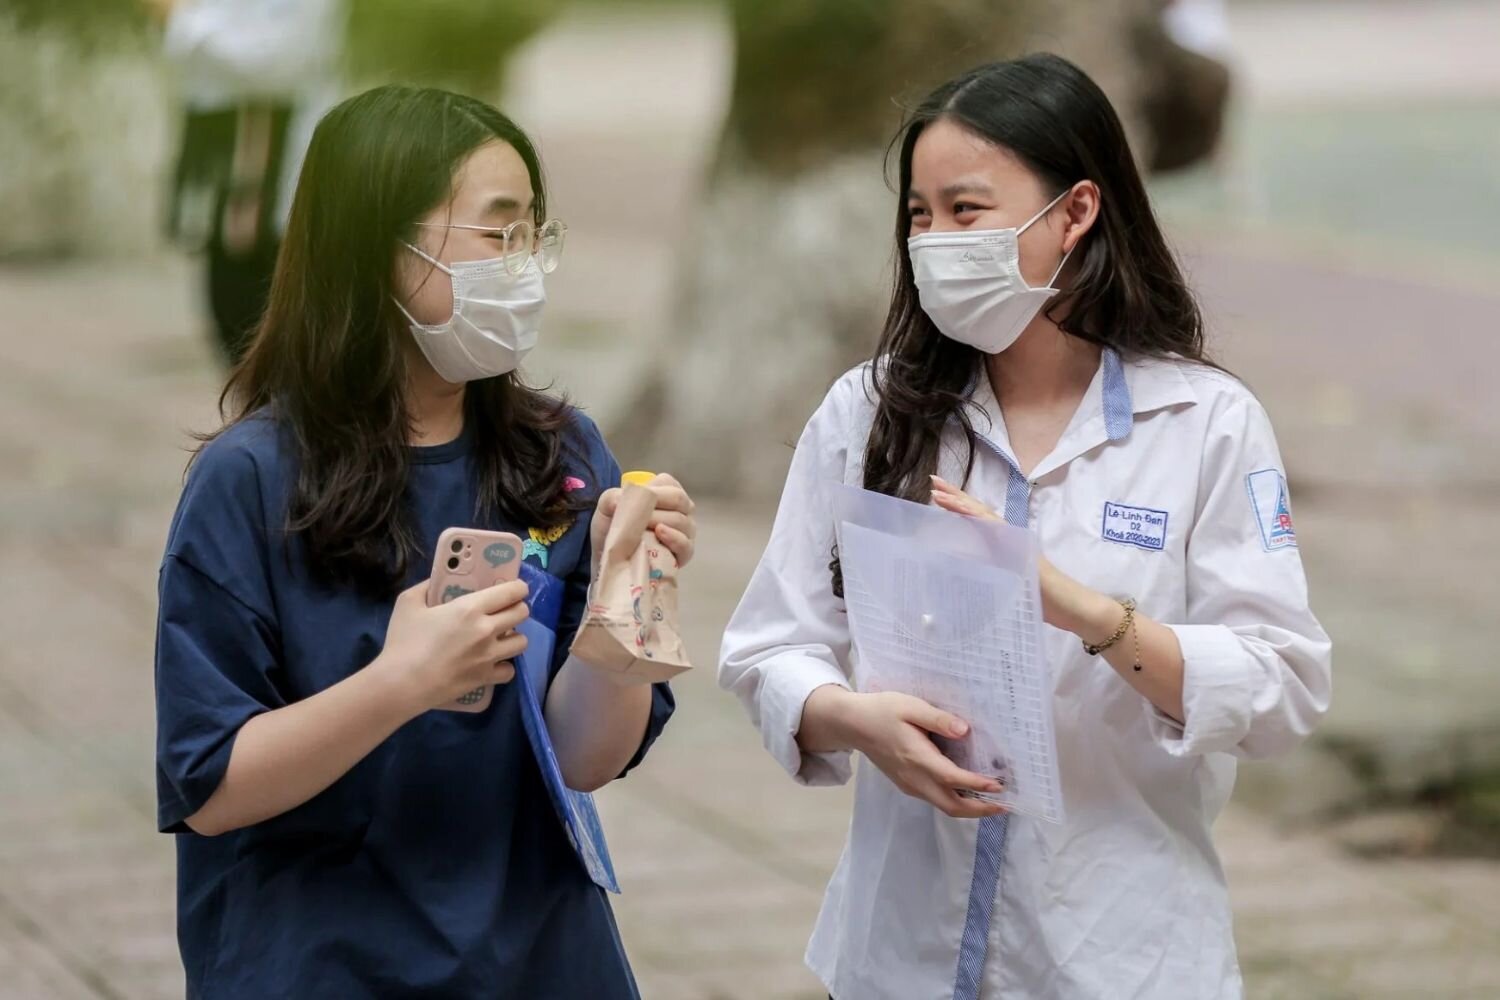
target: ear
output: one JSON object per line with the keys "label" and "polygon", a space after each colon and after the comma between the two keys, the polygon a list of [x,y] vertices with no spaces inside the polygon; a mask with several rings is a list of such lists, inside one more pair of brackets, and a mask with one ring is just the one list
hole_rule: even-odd
{"label": "ear", "polygon": [[1100,192],[1096,183],[1090,180],[1076,182],[1061,204],[1066,214],[1063,237],[1063,253],[1071,252],[1091,229],[1098,217],[1101,204]]}

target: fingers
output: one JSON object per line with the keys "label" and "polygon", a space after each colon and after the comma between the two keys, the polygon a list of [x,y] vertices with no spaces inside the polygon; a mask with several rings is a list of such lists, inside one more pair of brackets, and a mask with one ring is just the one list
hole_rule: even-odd
{"label": "fingers", "polygon": [[430,580],[424,580],[401,591],[397,597],[396,602],[397,607],[404,605],[416,604],[426,606],[426,594],[430,584]]}
{"label": "fingers", "polygon": [[999,520],[998,515],[991,509],[967,497],[944,494],[934,493],[932,502],[937,506],[948,511],[972,518],[984,520]]}
{"label": "fingers", "polygon": [[671,551],[679,566],[686,565],[692,558],[695,552],[696,522],[690,514],[673,511],[659,511],[651,520],[650,526],[659,541]]}
{"label": "fingers", "polygon": [[[681,484],[675,477],[663,473],[655,476],[646,487],[654,494],[657,512],[674,511],[690,515],[696,505]],[[618,501],[619,489],[612,489],[601,495],[599,505],[605,516],[612,516]]]}
{"label": "fingers", "polygon": [[961,768],[939,750],[936,744],[924,734],[912,733],[916,738],[907,748],[905,753],[908,766],[919,770],[925,777],[950,790],[994,794],[1003,790],[1003,785],[996,779]]}
{"label": "fingers", "polygon": [[648,523],[648,528],[655,528],[659,526],[669,527],[689,537],[696,537],[696,526],[694,518],[690,514],[674,511],[659,511],[653,515]]}
{"label": "fingers", "polygon": [[904,720],[928,732],[951,738],[961,738],[969,732],[968,724],[953,714],[941,710],[916,697],[909,697],[907,705],[901,713]]}
{"label": "fingers", "polygon": [[512,631],[498,636],[492,652],[493,658],[497,662],[513,660],[521,655],[528,647],[528,641],[526,636]]}
{"label": "fingers", "polygon": [[917,751],[913,756],[912,765],[917,771],[913,783],[917,794],[948,815],[957,818],[976,818],[997,814],[1004,809],[996,803],[973,797],[973,793],[997,794],[1004,789],[999,782],[987,777],[963,770],[946,758],[929,742],[931,757],[924,751]]}
{"label": "fingers", "polygon": [[935,474],[931,479],[933,488],[932,495],[933,503],[941,508],[952,512],[984,519],[999,519],[997,514],[989,507]]}
{"label": "fingers", "polygon": [[964,819],[976,819],[999,814],[1005,811],[999,804],[982,800],[964,797],[939,785],[934,787],[932,796],[923,796],[936,807],[950,817]]}
{"label": "fingers", "polygon": [[695,551],[695,543],[693,539],[683,532],[665,525],[656,527],[656,537],[669,549],[679,566],[685,566],[692,558]]}
{"label": "fingers", "polygon": [[694,510],[695,505],[688,493],[679,485],[674,484],[668,485],[653,485],[649,487],[655,496],[657,512],[676,511],[689,514]]}
{"label": "fingers", "polygon": [[941,508],[955,513],[980,519],[994,520],[999,518],[994,511],[965,494],[959,493],[946,493],[934,491],[932,498],[933,503]]}
{"label": "fingers", "polygon": [[620,496],[622,491],[618,488],[612,488],[603,492],[599,497],[596,503],[596,513],[608,518],[613,516],[618,506]]}
{"label": "fingers", "polygon": [[980,793],[997,794],[1003,790],[1003,785],[996,779],[975,773],[961,768],[939,752],[938,756],[940,763],[934,762],[931,767],[931,774],[937,782],[945,787],[955,791],[966,791]]}
{"label": "fingers", "polygon": [[528,595],[529,589],[525,581],[518,579],[485,588],[459,598],[452,603],[456,605],[463,603],[483,614],[493,615],[524,601]]}
{"label": "fingers", "polygon": [[941,508],[958,513],[965,514],[969,512],[961,501],[956,495],[941,493],[935,491],[932,496],[933,503]]}
{"label": "fingers", "polygon": [[958,739],[970,732],[968,725],[956,716],[914,697],[905,699],[900,716],[917,730],[911,732],[915,738],[904,750],[905,768],[914,787],[912,793],[928,801],[948,815],[961,818],[974,818],[997,814],[1003,810],[993,803],[968,797],[965,793],[998,794],[1004,786],[996,779],[961,768],[942,753],[926,734],[930,733]]}
{"label": "fingers", "polygon": [[485,623],[497,637],[511,632],[530,617],[530,609],[524,601],[519,601],[496,612],[486,616]]}
{"label": "fingers", "polygon": [[[926,801],[947,815],[956,818],[979,818],[1004,812],[1004,807],[994,802],[972,797],[969,793],[976,790],[963,788],[955,789],[925,768],[925,760],[921,762],[913,761],[903,780],[896,781],[899,788],[907,794]],[[975,775],[979,782],[987,785],[994,784],[980,776]],[[988,786],[982,791],[992,791]]]}

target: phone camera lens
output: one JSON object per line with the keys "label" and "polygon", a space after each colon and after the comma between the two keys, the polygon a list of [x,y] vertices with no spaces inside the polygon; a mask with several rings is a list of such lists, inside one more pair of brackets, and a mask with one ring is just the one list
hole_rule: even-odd
{"label": "phone camera lens", "polygon": [[455,539],[451,545],[451,552],[457,553],[462,551],[464,544],[461,539]]}
{"label": "phone camera lens", "polygon": [[450,557],[447,563],[447,565],[450,570],[457,569],[460,564],[460,560],[456,557]]}

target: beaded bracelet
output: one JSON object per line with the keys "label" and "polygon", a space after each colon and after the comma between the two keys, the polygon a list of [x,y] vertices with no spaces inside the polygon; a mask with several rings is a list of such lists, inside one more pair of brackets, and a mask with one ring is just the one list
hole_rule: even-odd
{"label": "beaded bracelet", "polygon": [[[1109,638],[1098,644],[1083,643],[1085,651],[1091,656],[1096,656],[1117,644],[1128,632],[1132,631],[1135,620],[1136,602],[1129,597],[1119,601],[1125,612],[1121,624]],[[1133,662],[1134,671],[1139,672],[1143,669],[1140,660],[1139,635],[1137,630],[1134,635],[1135,651]]]}

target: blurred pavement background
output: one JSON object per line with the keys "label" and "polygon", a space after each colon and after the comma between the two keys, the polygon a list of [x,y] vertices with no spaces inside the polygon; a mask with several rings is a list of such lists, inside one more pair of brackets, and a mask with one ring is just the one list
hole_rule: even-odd
{"label": "blurred pavement background", "polygon": [[[1250,998],[1500,997],[1500,678],[1493,641],[1500,597],[1500,411],[1492,381],[1500,356],[1500,3],[1335,0],[1231,5],[1235,99],[1228,142],[1210,165],[1156,182],[1155,193],[1204,298],[1220,354],[1267,402],[1287,458],[1314,604],[1336,641],[1336,707],[1313,743],[1288,761],[1248,767],[1218,834],[1229,875]],[[157,246],[122,256],[32,254],[0,264],[0,776],[0,997],[135,1000],[182,995],[173,928],[173,845],[154,831],[151,665],[157,563],[186,458],[187,429],[212,427],[219,372],[204,330],[195,263]],[[849,818],[846,791],[797,789],[764,752],[738,706],[712,681],[718,635],[765,540],[771,510],[764,501],[728,498],[703,504],[701,549],[684,602],[697,669],[677,684],[680,711],[646,767],[600,796],[625,892],[617,903],[623,932],[647,1000],[760,1000],[822,997],[800,955]],[[675,272],[732,79],[726,18],[700,6],[624,6],[570,10],[514,54],[504,106],[538,137],[570,241],[535,374],[565,387],[607,426],[628,424],[645,361],[670,361]],[[168,136],[143,127],[121,159],[161,156]],[[616,440],[618,451],[652,462],[638,441]],[[669,470],[694,485],[691,460]]]}

